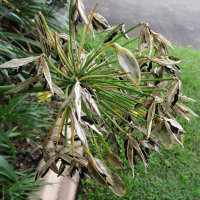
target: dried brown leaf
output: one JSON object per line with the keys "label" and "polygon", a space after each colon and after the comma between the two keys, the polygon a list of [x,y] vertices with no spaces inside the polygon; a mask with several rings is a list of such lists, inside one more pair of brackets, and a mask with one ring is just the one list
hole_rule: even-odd
{"label": "dried brown leaf", "polygon": [[84,89],[82,89],[82,97],[85,104],[90,111],[92,111],[92,109],[94,109],[101,119],[101,115],[97,105],[95,101],[92,96],[86,88]]}
{"label": "dried brown leaf", "polygon": [[71,118],[73,122],[75,130],[82,143],[87,147],[88,147],[86,135],[80,124],[76,118],[74,110],[71,110],[71,116],[72,116]]}
{"label": "dried brown leaf", "polygon": [[14,68],[25,65],[34,61],[38,61],[40,57],[41,56],[33,56],[25,58],[13,59],[7,62],[0,65],[0,69],[7,68]]}
{"label": "dried brown leaf", "polygon": [[18,84],[13,88],[5,92],[4,94],[14,93],[18,93],[20,91],[26,89],[31,83],[32,85],[32,83],[37,81],[37,78],[35,77],[31,77],[26,80]]}
{"label": "dried brown leaf", "polygon": [[43,72],[46,80],[48,84],[52,94],[54,94],[54,90],[53,89],[51,76],[48,65],[47,64],[46,60],[42,57],[40,57],[40,63],[42,67]]}
{"label": "dried brown leaf", "polygon": [[[43,152],[43,157],[46,163],[47,161],[48,163],[48,160],[53,156],[50,156],[48,152],[44,149]],[[50,166],[49,166],[51,170],[55,172],[56,173],[60,172],[59,171],[55,162],[52,162]]]}
{"label": "dried brown leaf", "polygon": [[77,81],[74,86],[75,100],[75,107],[76,113],[78,117],[79,123],[81,120],[81,91],[82,89],[79,81]]}
{"label": "dried brown leaf", "polygon": [[61,88],[56,85],[53,83],[52,84],[53,90],[56,94],[56,96],[57,94],[60,98],[65,99],[65,95]]}

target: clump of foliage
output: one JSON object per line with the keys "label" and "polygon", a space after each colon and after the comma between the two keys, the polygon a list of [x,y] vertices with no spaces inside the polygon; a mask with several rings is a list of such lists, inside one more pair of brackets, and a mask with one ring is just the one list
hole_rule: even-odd
{"label": "clump of foliage", "polygon": [[41,159],[41,138],[44,137],[45,133],[48,129],[48,123],[52,123],[51,115],[53,115],[53,110],[49,112],[49,105],[47,104],[30,101],[30,95],[17,95],[10,99],[7,98],[1,99],[0,114],[0,172],[0,198],[11,199],[25,199],[29,196],[33,195],[39,197],[30,191],[36,191],[40,185],[44,185],[44,181],[40,181],[35,184],[34,181],[35,174],[35,170],[39,160]]}
{"label": "clump of foliage", "polygon": [[[183,147],[183,137],[185,131],[175,118],[177,114],[189,121],[191,116],[198,116],[182,102],[195,101],[181,93],[181,70],[178,65],[181,61],[178,57],[168,55],[167,47],[173,48],[170,42],[162,35],[151,30],[148,24],[143,22],[126,31],[123,24],[111,27],[103,16],[95,12],[97,4],[87,17],[83,3],[79,0],[71,0],[69,11],[69,34],[52,32],[48,26],[42,13],[38,12],[35,16],[35,23],[40,36],[40,41],[43,53],[39,55],[25,58],[15,59],[0,65],[0,69],[17,68],[35,62],[34,70],[27,76],[25,81],[19,83],[15,86],[0,88],[5,94],[16,93],[29,89],[30,91],[41,90],[48,87],[52,94],[56,94],[60,100],[60,107],[55,120],[47,135],[43,145],[43,156],[46,163],[38,173],[36,178],[44,177],[49,169],[53,170],[58,176],[62,175],[66,165],[70,165],[69,173],[72,178],[75,171],[79,171],[81,177],[89,177],[104,187],[109,189],[116,195],[122,198],[126,193],[125,185],[120,177],[110,166],[123,171],[126,167],[121,158],[126,156],[134,178],[135,159],[141,160],[144,165],[145,171],[147,171],[149,155],[150,151],[155,151],[161,154],[159,148],[160,144],[169,149],[175,144]],[[95,37],[95,31],[107,33],[94,47],[92,51],[87,52],[83,47],[89,30]],[[138,48],[133,53],[124,46],[132,43],[135,38],[129,39],[126,34],[139,26],[142,26],[138,41]],[[85,25],[77,43],[76,25],[79,21],[83,21]],[[51,136],[59,118],[61,118],[56,138]],[[129,41],[121,45],[117,43],[124,35]],[[84,156],[77,152],[80,146],[84,146]],[[46,145],[49,140],[53,144],[50,149]],[[77,139],[81,141],[81,145],[74,143]],[[60,166],[55,165],[59,159],[61,162]]]}

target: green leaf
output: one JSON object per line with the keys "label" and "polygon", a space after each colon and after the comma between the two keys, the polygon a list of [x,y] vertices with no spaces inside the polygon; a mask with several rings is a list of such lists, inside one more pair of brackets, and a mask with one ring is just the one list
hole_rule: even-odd
{"label": "green leaf", "polygon": [[0,175],[6,177],[12,181],[15,182],[17,182],[17,177],[13,169],[9,163],[2,157],[4,156],[0,156]]}

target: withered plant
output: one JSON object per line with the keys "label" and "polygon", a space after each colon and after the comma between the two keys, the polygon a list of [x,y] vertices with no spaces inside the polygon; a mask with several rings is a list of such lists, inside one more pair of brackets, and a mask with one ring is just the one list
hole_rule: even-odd
{"label": "withered plant", "polygon": [[[25,81],[19,83],[15,86],[8,86],[0,87],[1,92],[8,94],[22,92],[31,92],[49,90],[52,95],[57,95],[59,102],[59,109],[55,120],[45,139],[43,147],[43,156],[46,163],[39,171],[36,178],[44,177],[49,169],[53,170],[58,176],[62,175],[66,165],[70,165],[68,174],[72,177],[77,170],[81,177],[91,178],[104,187],[110,189],[114,194],[120,197],[126,194],[125,185],[118,174],[112,170],[111,166],[119,170],[123,170],[130,167],[134,178],[135,159],[143,161],[145,171],[147,171],[150,151],[155,151],[162,155],[158,148],[161,144],[166,148],[170,148],[175,144],[183,147],[183,136],[185,132],[181,125],[176,121],[177,114],[190,122],[190,116],[198,116],[183,103],[194,100],[182,94],[180,77],[181,73],[181,60],[175,56],[168,56],[167,47],[173,48],[170,42],[162,35],[153,31],[147,23],[142,22],[126,31],[124,25],[110,26],[105,18],[95,11],[97,6],[87,15],[81,0],[71,1],[69,11],[69,33],[52,33],[40,11],[35,16],[36,29],[40,35],[40,43],[44,54],[26,58],[15,59],[0,65],[0,69],[10,68],[15,69],[25,65],[34,66]],[[95,35],[104,32],[101,41],[96,43],[91,51],[85,51],[84,46],[89,31],[93,36],[95,41]],[[132,43],[136,38],[128,38],[127,33],[141,26],[138,42],[138,48],[131,52],[125,46]],[[77,25],[80,21],[85,24],[80,35],[80,42],[77,42]],[[127,40],[122,46],[116,42],[124,36]],[[52,137],[52,131],[57,127],[57,137]],[[84,151],[82,155],[78,153],[79,147],[83,147]],[[114,49],[112,54],[106,52],[108,48]],[[123,162],[127,158],[129,166]],[[47,147],[48,142],[52,144],[51,148]],[[80,145],[74,142],[80,140]]]}

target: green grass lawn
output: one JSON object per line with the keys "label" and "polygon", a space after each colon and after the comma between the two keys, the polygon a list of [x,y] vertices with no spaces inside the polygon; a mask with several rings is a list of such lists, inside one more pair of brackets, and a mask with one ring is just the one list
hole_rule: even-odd
{"label": "green grass lawn", "polygon": [[[184,128],[186,132],[184,139],[184,148],[176,146],[169,150],[161,148],[161,152],[163,153],[163,157],[153,152],[150,157],[149,164],[148,173],[145,173],[142,163],[137,162],[137,165],[135,171],[135,177],[133,180],[131,170],[121,171],[121,176],[127,188],[127,194],[123,197],[120,199],[157,200],[163,199],[168,200],[196,200],[200,199],[200,127],[199,118],[192,118],[190,125],[185,119],[178,119],[178,120]],[[174,50],[170,50],[169,54],[176,55],[182,59],[182,61],[179,65],[183,74],[181,79],[182,81],[182,93],[187,96],[196,99],[196,103],[192,103],[186,104],[192,109],[199,115],[200,115],[200,61],[200,52],[192,49],[193,48],[175,47]],[[82,182],[81,189],[82,194],[78,195],[78,199],[113,200],[120,198],[113,195],[110,191],[99,186],[92,181],[86,182],[88,183]]]}

